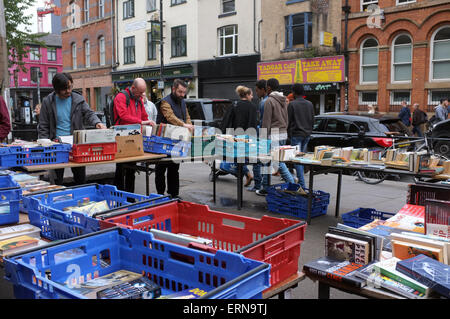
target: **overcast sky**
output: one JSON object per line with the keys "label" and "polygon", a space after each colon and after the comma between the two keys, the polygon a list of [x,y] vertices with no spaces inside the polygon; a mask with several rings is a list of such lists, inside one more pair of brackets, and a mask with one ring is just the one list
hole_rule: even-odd
{"label": "overcast sky", "polygon": [[[30,27],[32,33],[36,33],[38,32],[37,19],[37,8],[46,6],[45,5],[45,0],[36,0],[35,3],[34,7],[31,7],[27,10],[25,10],[25,15],[27,16],[31,15],[33,16],[31,20],[32,24]],[[51,32],[51,14],[46,14],[48,15],[44,16],[43,23],[43,31],[46,32]],[[22,26],[22,30],[24,29]]]}

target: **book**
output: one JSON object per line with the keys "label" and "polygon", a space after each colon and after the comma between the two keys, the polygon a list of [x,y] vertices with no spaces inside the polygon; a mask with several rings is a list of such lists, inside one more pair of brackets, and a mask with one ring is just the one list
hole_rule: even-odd
{"label": "book", "polygon": [[400,272],[396,270],[396,266],[400,259],[393,257],[373,264],[374,269],[380,273],[392,279],[401,283],[418,291],[428,297],[430,291],[429,287]]}
{"label": "book", "polygon": [[156,299],[197,299],[202,296],[204,296],[207,292],[201,289],[197,288],[191,288],[193,289],[189,289],[183,290],[166,295],[162,295]]}
{"label": "book", "polygon": [[9,238],[25,235],[36,238],[40,238],[40,228],[30,224],[20,224],[22,225],[17,225],[6,227],[4,227],[0,228],[0,241],[5,240]]}
{"label": "book", "polygon": [[374,259],[380,260],[381,259],[383,244],[384,246],[384,237],[382,236],[358,229],[342,224],[338,223],[336,227],[338,229],[345,230],[347,231],[365,235],[368,236],[373,236],[375,239],[375,244],[376,242],[375,249],[375,255]]}
{"label": "book", "polygon": [[178,233],[180,234],[173,233],[166,231],[156,229],[152,228],[154,229],[150,229],[150,231],[155,237],[155,238],[175,243],[182,245],[187,246],[192,242],[209,246],[212,246],[212,240],[204,238],[198,236],[194,236],[186,234]]}
{"label": "book", "polygon": [[415,280],[428,287],[447,298],[450,298],[450,269],[448,265],[445,265],[431,258],[424,255],[418,255],[418,256],[405,260],[399,261],[396,266],[397,271]]}
{"label": "book", "polygon": [[158,298],[161,294],[161,287],[159,286],[149,279],[145,277],[142,277],[137,279],[130,281],[117,285],[111,287],[97,292],[97,299],[153,299]]}
{"label": "book", "polygon": [[[114,136],[124,136],[137,135],[141,134],[141,125],[139,124],[130,124],[126,125],[116,125],[112,127],[114,134]],[[115,142],[115,138],[114,141],[112,142]]]}
{"label": "book", "polygon": [[352,262],[365,265],[369,262],[369,252],[370,250],[368,242],[348,237],[345,237],[333,234],[327,233],[325,236],[325,256],[331,257],[340,260],[348,260]]}
{"label": "book", "polygon": [[0,241],[0,255],[4,256],[18,252],[24,248],[28,248],[37,245],[40,241],[36,238],[31,237],[26,235],[20,235],[22,236],[13,237]]}
{"label": "book", "polygon": [[415,289],[405,285],[386,276],[377,271],[374,267],[374,263],[369,263],[369,264],[356,271],[355,275],[360,278],[366,280],[366,286],[376,288],[383,288],[404,297],[411,299],[423,299],[427,296]]}
{"label": "book", "polygon": [[364,265],[351,262],[347,260],[343,261],[337,260],[333,258],[325,256],[313,261],[306,263],[303,267],[303,272],[307,275],[309,275],[321,278],[328,279],[335,282],[350,285],[354,287],[360,288],[365,286],[366,282],[362,279],[355,276],[356,270],[360,269]]}
{"label": "book", "polygon": [[395,240],[392,240],[392,255],[402,260],[411,258],[418,255],[423,254],[441,262],[444,262],[444,254],[443,249],[435,248],[414,243],[407,242]]}
{"label": "book", "polygon": [[385,221],[384,226],[387,226],[420,233],[424,234],[424,223],[425,207],[417,205],[406,204],[399,212]]}
{"label": "book", "polygon": [[425,224],[425,233],[435,235],[449,239],[450,239],[450,201],[446,201],[433,199],[434,200],[427,200],[425,207],[425,216],[424,220]]}
{"label": "book", "polygon": [[329,226],[328,231],[328,233],[356,239],[367,242],[369,245],[369,261],[371,261],[375,259],[376,253],[376,239],[374,236],[370,236],[353,232],[348,231],[339,229],[335,227]]}
{"label": "book", "polygon": [[370,233],[379,235],[384,237],[383,248],[383,250],[391,252],[392,251],[391,238],[392,234],[397,233],[404,233],[402,232],[412,233],[414,233],[410,231],[406,231],[402,229],[388,226],[382,224],[367,230]]}

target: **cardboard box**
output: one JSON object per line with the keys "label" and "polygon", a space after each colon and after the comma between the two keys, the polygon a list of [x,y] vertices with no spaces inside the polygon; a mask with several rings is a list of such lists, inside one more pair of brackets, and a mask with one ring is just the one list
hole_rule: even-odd
{"label": "cardboard box", "polygon": [[143,138],[141,134],[137,135],[123,136],[117,136],[115,137],[117,145],[117,153],[115,154],[115,158],[122,158],[129,157],[140,156],[144,155]]}

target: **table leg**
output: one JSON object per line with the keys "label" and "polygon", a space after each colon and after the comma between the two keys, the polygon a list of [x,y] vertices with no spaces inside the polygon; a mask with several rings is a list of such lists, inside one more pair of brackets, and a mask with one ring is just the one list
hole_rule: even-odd
{"label": "table leg", "polygon": [[237,191],[237,208],[239,211],[242,207],[243,188],[243,164],[241,163],[237,163],[238,172]]}
{"label": "table leg", "polygon": [[309,175],[309,187],[308,192],[309,190],[308,197],[308,203],[307,220],[307,224],[310,225],[311,223],[312,204],[313,198],[313,184],[314,174],[314,170],[312,166],[310,166]]}
{"label": "table leg", "polygon": [[213,159],[213,164],[212,168],[213,176],[213,202],[216,203],[216,161],[217,160]]}
{"label": "table leg", "polygon": [[147,162],[145,162],[145,166],[146,170],[145,168],[146,178],[146,196],[149,196],[150,192],[150,188],[149,183],[150,183],[149,179],[150,175],[149,170],[149,165],[151,165]]}
{"label": "table leg", "polygon": [[330,299],[330,286],[326,284],[319,281],[318,294],[318,299]]}
{"label": "table leg", "polygon": [[338,176],[337,191],[336,206],[335,217],[337,218],[339,217],[340,203],[341,194],[342,176],[342,170],[339,170],[338,172]]}

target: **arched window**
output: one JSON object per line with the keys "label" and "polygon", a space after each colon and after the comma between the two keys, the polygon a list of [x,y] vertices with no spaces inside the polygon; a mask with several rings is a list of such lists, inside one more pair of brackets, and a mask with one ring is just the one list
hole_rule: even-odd
{"label": "arched window", "polygon": [[90,67],[90,42],[89,40],[85,40],[84,44],[85,52],[85,67],[88,68]]}
{"label": "arched window", "polygon": [[376,83],[378,80],[378,42],[374,38],[370,38],[365,40],[362,44],[361,49],[361,64],[360,76],[361,74],[360,81],[362,83]]}
{"label": "arched window", "polygon": [[412,77],[412,41],[409,35],[401,34],[394,39],[392,49],[392,72],[391,70],[392,78],[392,82],[410,82]]}
{"label": "arched window", "polygon": [[72,51],[72,69],[77,69],[77,50],[76,43],[72,43],[71,47]]}
{"label": "arched window", "polygon": [[446,26],[441,28],[436,31],[432,38],[431,53],[431,66],[430,70],[431,72],[430,76],[432,80],[450,80],[450,26]]}
{"label": "arched window", "polygon": [[105,65],[106,63],[106,58],[105,43],[105,39],[102,35],[100,38],[99,36],[99,64],[101,65]]}

